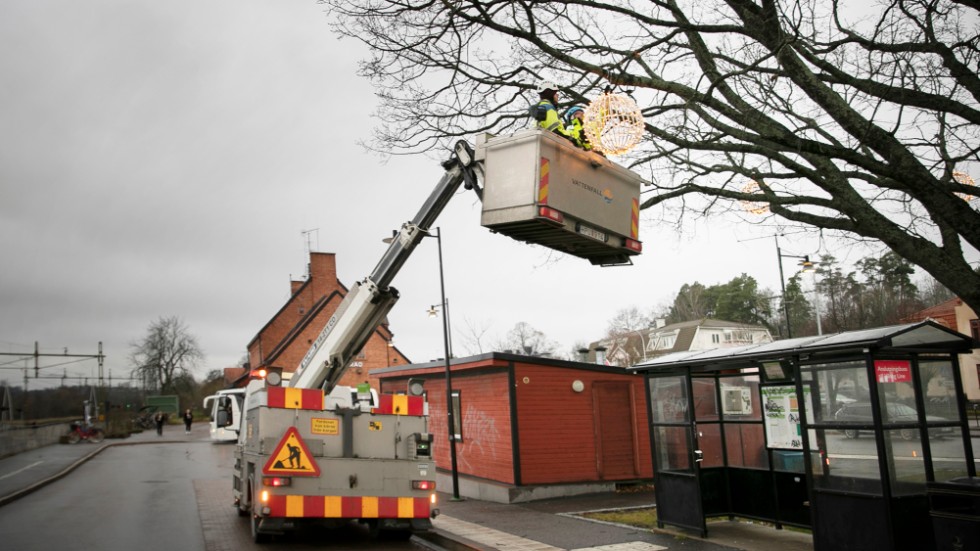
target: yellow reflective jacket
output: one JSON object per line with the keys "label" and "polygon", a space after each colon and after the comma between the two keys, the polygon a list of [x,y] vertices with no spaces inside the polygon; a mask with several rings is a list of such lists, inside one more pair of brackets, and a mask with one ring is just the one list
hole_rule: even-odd
{"label": "yellow reflective jacket", "polygon": [[586,150],[591,150],[592,146],[589,141],[584,131],[582,121],[577,118],[573,117],[569,121],[568,126],[565,127],[566,133],[576,146],[580,147]]}
{"label": "yellow reflective jacket", "polygon": [[550,100],[544,99],[537,104],[537,113],[538,127],[546,130],[555,132],[565,137],[570,137],[561,120],[553,103]]}

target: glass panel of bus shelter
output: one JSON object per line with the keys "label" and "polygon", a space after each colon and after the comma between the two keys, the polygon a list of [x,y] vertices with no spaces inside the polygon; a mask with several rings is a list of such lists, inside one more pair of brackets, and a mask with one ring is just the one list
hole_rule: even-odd
{"label": "glass panel of bus shelter", "polygon": [[[968,476],[968,460],[963,441],[962,428],[957,427],[953,428],[928,428],[934,478],[938,482],[944,482],[956,478]],[[979,439],[974,439],[973,449],[977,454]]]}
{"label": "glass panel of bus shelter", "polygon": [[666,376],[650,378],[650,401],[652,416],[651,422],[655,424],[660,423],[689,423],[691,419],[688,408],[688,398],[686,376]]}
{"label": "glass panel of bus shelter", "polygon": [[920,495],[925,492],[926,472],[924,458],[921,444],[918,438],[909,438],[908,430],[898,429],[884,430],[884,435],[890,481],[893,495]]}
{"label": "glass panel of bus shelter", "polygon": [[706,421],[716,421],[720,419],[720,409],[717,399],[717,380],[713,377],[696,377],[692,379],[692,385],[693,401],[695,413],[695,420],[699,422]]}
{"label": "glass panel of bus shelter", "polygon": [[[808,424],[835,422],[837,412],[847,404],[855,404],[859,407],[870,403],[870,388],[865,364],[862,360],[830,364],[804,365],[802,377],[804,384],[810,385],[810,390],[812,407],[807,408],[805,419]],[[870,418],[866,424],[872,424]]]}
{"label": "glass panel of bus shelter", "polygon": [[716,467],[724,466],[724,458],[722,446],[721,429],[721,423],[697,423],[697,443],[698,447],[703,453],[703,459],[700,465],[701,468]]}
{"label": "glass panel of bus shelter", "polygon": [[690,428],[686,426],[655,426],[654,436],[655,440],[654,445],[657,461],[657,466],[661,471],[686,472],[693,472],[693,466],[691,456]]}
{"label": "glass panel of bus shelter", "polygon": [[742,375],[744,376],[719,377],[722,415],[726,421],[761,420],[763,407],[760,403],[759,380],[759,375]]}
{"label": "glass panel of bus shelter", "polygon": [[954,369],[951,361],[947,359],[937,360],[923,360],[919,361],[920,392],[923,397],[927,423],[951,421],[956,422],[961,420],[958,406],[955,395]]}
{"label": "glass panel of bus shelter", "polygon": [[726,423],[724,427],[728,467],[738,467],[764,469],[769,469],[769,458],[765,446],[765,435],[762,423]]}
{"label": "glass panel of bus shelter", "polygon": [[[882,423],[886,425],[918,423],[918,419],[912,375],[911,359],[874,359],[873,364],[880,402]],[[852,416],[847,416],[849,422]]]}
{"label": "glass panel of bus shelter", "polygon": [[858,432],[854,438],[848,438],[842,431],[835,429],[814,429],[811,434],[815,433],[816,439],[810,445],[818,450],[821,460],[818,464],[814,464],[814,488],[830,489],[880,495],[882,491],[876,442],[872,432]]}

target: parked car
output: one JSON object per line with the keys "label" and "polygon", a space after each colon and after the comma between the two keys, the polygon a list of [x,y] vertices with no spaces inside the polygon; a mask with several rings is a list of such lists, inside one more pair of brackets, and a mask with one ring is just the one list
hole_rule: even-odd
{"label": "parked car", "polygon": [[[843,404],[841,408],[835,413],[835,420],[842,423],[873,424],[872,405],[868,402],[852,402]],[[914,423],[918,421],[917,412],[912,408],[902,403],[887,403],[887,416],[883,421],[888,424],[901,423]],[[918,436],[918,430],[910,428],[900,429],[900,436],[905,440],[912,440]],[[844,436],[851,439],[859,437],[859,429],[843,429]],[[936,416],[926,415],[926,423],[948,422],[948,419]],[[953,427],[941,427],[930,430],[938,431],[940,435],[948,435],[953,433]]]}
{"label": "parked car", "polygon": [[154,428],[155,424],[153,417],[155,413],[160,407],[153,405],[148,406],[143,406],[137,411],[132,420],[135,427],[148,430]]}

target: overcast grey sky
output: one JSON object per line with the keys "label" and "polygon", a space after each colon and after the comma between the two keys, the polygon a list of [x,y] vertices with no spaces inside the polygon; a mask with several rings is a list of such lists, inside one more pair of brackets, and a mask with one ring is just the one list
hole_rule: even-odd
{"label": "overcast grey sky", "polygon": [[[6,0],[0,9],[0,352],[31,351],[36,340],[45,352],[95,353],[98,341],[104,342],[107,374],[127,376],[129,348],[159,316],[180,316],[208,356],[196,375],[238,363],[251,339],[289,297],[289,280],[305,274],[306,244],[302,231],[310,229],[313,249],[337,253],[340,279],[348,286],[370,273],[386,247],[380,240],[413,216],[443,173],[436,160],[422,156],[396,157],[384,164],[356,144],[369,136],[375,102],[369,83],[355,75],[357,61],[367,54],[360,45],[331,36],[322,7],[311,1]],[[479,226],[479,204],[470,191],[454,199],[436,225],[442,227],[446,281],[457,356],[464,353],[466,322],[487,329],[485,345],[497,341],[518,322],[527,322],[568,350],[574,343],[600,339],[614,313],[633,304],[644,310],[671,300],[682,284],[697,281],[711,286],[747,272],[768,288],[780,287],[772,230],[734,221],[694,225],[684,237],[645,220],[640,229],[645,251],[632,267],[599,268],[495,235]],[[440,322],[426,317],[424,310],[440,301],[435,240],[426,240],[393,283],[403,296],[389,317],[397,346],[415,362],[443,356]],[[22,385],[21,362],[0,356],[0,379]],[[784,253],[814,253],[817,243],[782,240]],[[95,374],[94,361],[71,366],[68,373]]]}

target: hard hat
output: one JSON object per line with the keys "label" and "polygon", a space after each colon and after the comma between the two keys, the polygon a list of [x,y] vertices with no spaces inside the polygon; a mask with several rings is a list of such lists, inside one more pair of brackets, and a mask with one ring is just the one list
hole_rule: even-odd
{"label": "hard hat", "polygon": [[569,108],[565,113],[565,117],[570,120],[577,112],[584,111],[584,109],[580,106],[575,105]]}
{"label": "hard hat", "polygon": [[539,94],[544,93],[548,90],[557,91],[558,89],[557,85],[550,81],[543,81],[539,83],[537,90]]}

